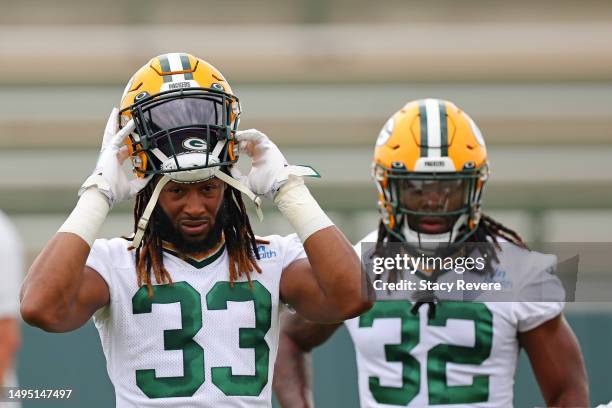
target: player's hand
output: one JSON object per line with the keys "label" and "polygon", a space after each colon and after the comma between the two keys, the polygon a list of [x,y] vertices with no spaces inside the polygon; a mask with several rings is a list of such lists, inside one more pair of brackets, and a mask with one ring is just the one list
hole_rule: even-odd
{"label": "player's hand", "polygon": [[275,144],[263,133],[255,129],[250,129],[236,132],[236,138],[239,143],[239,151],[248,155],[252,161],[252,166],[250,171],[247,176],[241,175],[237,169],[232,169],[232,175],[237,178],[247,186],[250,190],[259,195],[264,195],[272,199],[283,185],[287,182],[289,175],[319,177],[318,173],[310,167],[304,166],[295,166],[289,165],[281,152]]}
{"label": "player's hand", "polygon": [[117,108],[113,108],[110,115],[105,128],[101,149],[95,169],[91,176],[84,182],[79,191],[79,195],[89,188],[95,187],[107,197],[111,206],[119,202],[127,200],[135,196],[148,182],[150,178],[141,179],[137,178],[130,180],[127,175],[122,166],[123,162],[127,159],[128,155],[127,146],[123,146],[123,139],[133,131],[135,124],[131,121],[119,131],[119,117]]}

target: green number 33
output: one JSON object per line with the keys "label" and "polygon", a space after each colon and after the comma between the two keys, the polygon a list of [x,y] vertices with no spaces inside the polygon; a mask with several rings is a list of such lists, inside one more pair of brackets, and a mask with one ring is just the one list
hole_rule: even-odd
{"label": "green number 33", "polygon": [[[464,385],[448,386],[446,375],[446,363],[480,365],[489,357],[491,352],[493,331],[492,324],[492,313],[484,303],[452,302],[444,302],[436,311],[436,318],[428,320],[428,326],[446,326],[447,319],[459,319],[473,321],[475,328],[475,347],[440,344],[429,350],[427,357],[427,373],[429,405],[448,404],[468,404],[488,401],[489,393],[489,375],[474,375],[472,385]],[[409,353],[419,342],[419,316],[410,314],[411,302],[402,300],[376,302],[372,309],[359,318],[359,327],[372,327],[374,320],[380,318],[399,318],[401,322],[401,344],[385,344],[385,355],[388,362],[402,362],[402,387],[381,386],[379,377],[369,376],[369,387],[375,400],[380,403],[393,405],[406,406],[419,393],[421,381],[420,362]]]}
{"label": "green number 33", "polygon": [[[152,313],[152,304],[162,304],[179,303],[181,311],[182,329],[164,330],[164,350],[181,350],[183,354],[183,367],[184,375],[179,377],[157,377],[154,369],[146,369],[136,370],[136,385],[150,398],[191,397],[205,381],[204,364],[204,349],[193,339],[203,326],[201,294],[186,282],[179,282],[172,285],[155,285],[153,298],[148,298],[146,287],[141,287],[132,299],[133,314]],[[269,358],[269,347],[264,338],[271,326],[271,294],[259,281],[253,281],[253,289],[245,282],[234,283],[232,288],[229,282],[217,282],[206,296],[207,310],[225,310],[229,301],[240,302],[253,301],[256,321],[255,328],[239,328],[239,348],[253,348],[255,352],[255,375],[233,375],[231,367],[212,367],[212,382],[227,396],[258,396],[268,382]]]}

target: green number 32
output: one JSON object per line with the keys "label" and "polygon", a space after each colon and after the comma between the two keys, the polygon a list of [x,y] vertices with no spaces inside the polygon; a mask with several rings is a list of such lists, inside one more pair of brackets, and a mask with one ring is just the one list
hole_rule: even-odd
{"label": "green number 32", "polygon": [[[157,377],[154,369],[146,369],[136,370],[136,382],[138,387],[150,398],[191,397],[205,381],[204,364],[204,349],[193,339],[203,326],[201,294],[186,282],[179,282],[172,285],[158,285],[153,287],[154,295],[152,299],[148,297],[146,287],[141,287],[132,299],[133,314],[152,313],[152,304],[180,303],[182,328],[164,331],[164,350],[182,350],[184,375],[179,377]],[[269,347],[264,337],[270,328],[271,322],[271,294],[259,281],[253,281],[253,289],[245,282],[234,283],[232,288],[229,282],[217,282],[205,297],[208,310],[226,310],[228,301],[240,302],[253,301],[256,320],[255,328],[239,328],[239,348],[253,348],[255,352],[255,375],[233,375],[231,367],[212,367],[212,382],[227,396],[258,396],[268,381]]]}
{"label": "green number 32", "polygon": [[[489,394],[489,375],[474,375],[472,384],[451,386],[447,385],[446,370],[447,363],[480,365],[490,356],[493,336],[492,313],[484,303],[452,302],[444,302],[436,311],[436,318],[428,320],[428,326],[446,326],[447,319],[459,319],[473,321],[475,328],[475,347],[440,344],[429,350],[427,357],[427,374],[429,405],[445,404],[463,404],[487,402]],[[369,388],[375,400],[380,403],[393,405],[406,406],[420,392],[420,362],[409,353],[419,342],[419,316],[410,314],[411,302],[402,300],[400,301],[377,301],[372,309],[360,317],[359,327],[372,327],[374,320],[378,318],[401,318],[401,344],[385,344],[385,355],[388,362],[402,362],[402,387],[381,386],[379,377],[369,376]]]}

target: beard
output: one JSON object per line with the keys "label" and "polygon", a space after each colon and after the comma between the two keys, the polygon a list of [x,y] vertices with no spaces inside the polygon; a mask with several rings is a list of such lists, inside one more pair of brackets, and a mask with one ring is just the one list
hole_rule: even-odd
{"label": "beard", "polygon": [[162,240],[171,243],[179,253],[186,255],[207,252],[211,250],[217,246],[221,240],[222,235],[227,216],[224,203],[222,204],[218,212],[211,229],[205,237],[201,239],[187,239],[172,222],[163,210],[159,206],[155,210],[155,225],[157,232]]}

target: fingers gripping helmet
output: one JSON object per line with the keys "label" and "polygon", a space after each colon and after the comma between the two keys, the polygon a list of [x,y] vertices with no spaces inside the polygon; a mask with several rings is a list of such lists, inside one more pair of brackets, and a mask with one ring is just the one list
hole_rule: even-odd
{"label": "fingers gripping helmet", "polygon": [[256,204],[260,216],[259,201],[254,194],[229,175],[226,169],[238,161],[238,151],[235,136],[241,111],[239,102],[222,74],[214,67],[205,61],[185,53],[170,53],[154,57],[134,74],[126,86],[121,101],[120,120],[121,126],[127,126],[133,120],[134,130],[123,140],[129,152],[135,176],[143,178],[155,175],[162,175],[140,221],[134,244],[138,245],[162,188],[170,180],[181,182],[200,182],[216,176],[250,197]]}
{"label": "fingers gripping helmet", "polygon": [[[389,233],[404,243],[441,242],[455,243],[465,241],[475,230],[480,220],[482,191],[489,175],[486,147],[480,131],[472,119],[451,102],[437,99],[426,99],[409,102],[384,124],[376,142],[373,165],[373,176],[379,192],[378,205],[383,223]],[[410,220],[426,219],[425,217],[443,217],[448,221],[449,231],[441,233],[425,233],[411,226]],[[419,206],[412,205],[423,191],[433,184],[438,189],[433,203],[421,201]],[[459,198],[455,197],[453,205],[449,205],[451,200],[445,191],[452,188],[459,189]]]}

